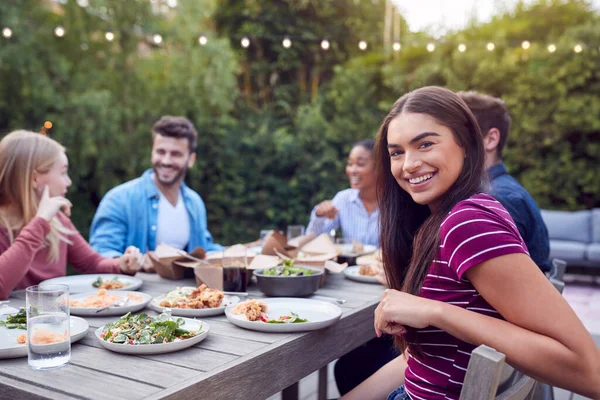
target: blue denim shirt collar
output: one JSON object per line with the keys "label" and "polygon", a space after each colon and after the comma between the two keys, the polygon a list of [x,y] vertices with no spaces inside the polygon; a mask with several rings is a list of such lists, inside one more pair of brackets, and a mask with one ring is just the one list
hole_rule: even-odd
{"label": "blue denim shirt collar", "polygon": [[507,174],[508,174],[508,172],[503,162],[494,165],[489,168],[488,167],[487,173],[490,180],[491,181],[502,175]]}

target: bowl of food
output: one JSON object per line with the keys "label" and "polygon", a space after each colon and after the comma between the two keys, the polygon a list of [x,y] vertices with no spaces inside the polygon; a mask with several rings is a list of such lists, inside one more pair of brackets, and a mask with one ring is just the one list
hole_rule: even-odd
{"label": "bowl of food", "polygon": [[285,260],[283,264],[272,268],[258,269],[254,271],[259,289],[268,296],[281,297],[296,297],[307,296],[315,292],[319,287],[321,278],[324,272],[322,269],[314,268],[295,264],[290,260]]}

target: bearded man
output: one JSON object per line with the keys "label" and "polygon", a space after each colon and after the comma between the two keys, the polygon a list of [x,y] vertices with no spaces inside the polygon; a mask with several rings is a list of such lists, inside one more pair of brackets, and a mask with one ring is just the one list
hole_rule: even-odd
{"label": "bearded man", "polygon": [[[207,226],[207,215],[205,205],[199,194],[187,187],[184,181],[188,169],[193,167],[196,159],[197,132],[193,125],[187,118],[179,116],[163,116],[152,126],[152,149],[151,158],[152,168],[144,172],[140,177],[122,184],[109,191],[102,200],[93,219],[90,234],[90,244],[99,253],[106,257],[119,257],[130,246],[135,246],[143,251],[153,251],[159,243],[163,243],[189,252],[199,246],[208,251],[222,249],[219,244],[214,243]],[[143,269],[148,271],[152,270],[151,257],[145,257]]]}

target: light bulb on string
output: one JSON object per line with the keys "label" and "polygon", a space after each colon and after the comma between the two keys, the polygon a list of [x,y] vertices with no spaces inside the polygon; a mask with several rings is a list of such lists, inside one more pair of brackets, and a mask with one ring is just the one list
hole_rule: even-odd
{"label": "light bulb on string", "polygon": [[290,48],[292,46],[292,42],[290,38],[289,40],[289,37],[285,37],[282,41],[282,44],[284,48]]}
{"label": "light bulb on string", "polygon": [[584,50],[583,49],[582,45],[578,44],[574,46],[574,52],[576,53],[580,53]]}
{"label": "light bulb on string", "polygon": [[396,51],[400,51],[401,47],[401,44],[398,42],[394,42],[392,46],[393,50]]}
{"label": "light bulb on string", "polygon": [[206,36],[204,35],[200,35],[198,39],[198,42],[201,46],[205,46],[207,44],[208,40]]}
{"label": "light bulb on string", "polygon": [[493,51],[495,48],[495,47],[494,43],[490,42],[486,45],[487,50],[489,51]]}
{"label": "light bulb on string", "polygon": [[244,48],[248,48],[250,45],[250,39],[246,36],[241,39],[241,46]]}
{"label": "light bulb on string", "polygon": [[458,51],[461,52],[465,52],[466,50],[466,45],[462,43],[458,45]]}
{"label": "light bulb on string", "polygon": [[12,29],[8,27],[4,27],[2,30],[2,36],[7,39],[9,39],[12,37],[13,33]]}
{"label": "light bulb on string", "polygon": [[555,52],[557,48],[556,45],[552,44],[549,44],[547,48],[550,53],[554,53]]}
{"label": "light bulb on string", "polygon": [[432,52],[435,50],[435,44],[432,43],[428,43],[426,47],[427,51],[431,53]]}
{"label": "light bulb on string", "polygon": [[54,30],[54,35],[57,37],[61,38],[65,35],[66,31],[62,26],[57,26]]}
{"label": "light bulb on string", "polygon": [[531,45],[532,44],[528,41],[526,40],[522,42],[521,47],[525,50],[529,49]]}
{"label": "light bulb on string", "polygon": [[359,49],[363,51],[367,49],[368,45],[368,43],[366,41],[362,40],[360,41],[359,41],[358,45]]}
{"label": "light bulb on string", "polygon": [[108,42],[112,42],[114,40],[115,36],[115,35],[112,31],[108,31],[106,32],[105,33],[105,38]]}
{"label": "light bulb on string", "polygon": [[155,34],[152,36],[152,40],[154,44],[158,45],[162,43],[163,39],[161,35],[159,34]]}
{"label": "light bulb on string", "polygon": [[321,48],[324,50],[328,50],[330,48],[330,44],[329,40],[325,39],[324,38],[321,42]]}

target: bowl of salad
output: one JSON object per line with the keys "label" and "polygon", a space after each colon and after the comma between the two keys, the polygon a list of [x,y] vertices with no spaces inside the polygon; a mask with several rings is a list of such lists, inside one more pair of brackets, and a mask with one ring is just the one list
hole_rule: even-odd
{"label": "bowl of salad", "polygon": [[263,269],[258,269],[254,271],[259,289],[268,296],[281,297],[298,297],[307,296],[313,293],[319,288],[321,279],[324,273],[323,269],[294,264],[292,260],[285,260],[283,264],[275,267]]}

